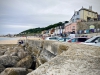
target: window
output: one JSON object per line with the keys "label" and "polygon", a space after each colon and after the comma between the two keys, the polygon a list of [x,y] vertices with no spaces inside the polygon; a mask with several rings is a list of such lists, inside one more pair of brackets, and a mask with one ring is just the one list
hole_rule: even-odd
{"label": "window", "polygon": [[97,16],[94,12],[93,15],[95,18]]}
{"label": "window", "polygon": [[70,42],[76,42],[77,39],[75,38],[70,40],[72,41]]}
{"label": "window", "polygon": [[92,13],[93,12],[89,12],[88,10],[88,15],[91,15]]}
{"label": "window", "polygon": [[89,11],[88,14],[89,16]]}
{"label": "window", "polygon": [[79,18],[76,18],[76,20],[79,20]]}
{"label": "window", "polygon": [[79,12],[77,12],[77,15],[79,15]]}
{"label": "window", "polygon": [[75,26],[73,26],[73,29],[75,29]]}
{"label": "window", "polygon": [[100,42],[100,36],[98,39],[98,42]]}
{"label": "window", "polygon": [[55,37],[53,37],[48,39],[53,40],[57,38]]}
{"label": "window", "polygon": [[74,19],[71,21],[74,22]]}
{"label": "window", "polygon": [[66,28],[69,29],[69,28],[70,27]]}
{"label": "window", "polygon": [[99,37],[96,38],[91,41],[93,43],[97,40],[99,40]]}
{"label": "window", "polygon": [[92,15],[93,17],[93,13],[91,13]]}
{"label": "window", "polygon": [[97,16],[95,13],[95,18]]}
{"label": "window", "polygon": [[78,42],[83,42],[87,40],[89,38],[78,38]]}

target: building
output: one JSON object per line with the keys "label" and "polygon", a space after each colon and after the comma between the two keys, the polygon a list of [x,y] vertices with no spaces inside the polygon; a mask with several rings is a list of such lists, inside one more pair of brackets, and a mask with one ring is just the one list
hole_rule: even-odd
{"label": "building", "polygon": [[98,21],[100,21],[100,13],[98,16]]}
{"label": "building", "polygon": [[68,34],[73,33],[77,33],[77,23],[71,23],[65,26],[65,32]]}
{"label": "building", "polygon": [[79,22],[71,23],[65,26],[65,30],[66,34],[74,33],[76,34],[79,33],[77,34],[82,34],[86,33],[84,34],[92,33],[96,33],[100,32],[100,21],[93,21],[91,22]]}
{"label": "building", "polygon": [[81,21],[79,20],[84,21],[94,21],[98,20],[98,13],[93,11],[92,8],[92,6],[89,6],[89,9],[83,8],[83,7],[78,11],[74,11],[74,14],[70,20],[70,23],[76,22],[77,21]]}
{"label": "building", "polygon": [[78,25],[76,24],[79,22],[94,22],[98,20],[100,16],[99,16],[97,12],[95,12],[92,10],[92,6],[89,6],[89,9],[83,8],[83,7],[78,11],[74,11],[74,14],[70,20],[69,23],[65,24],[65,33],[69,34],[70,33],[77,33],[79,29]]}

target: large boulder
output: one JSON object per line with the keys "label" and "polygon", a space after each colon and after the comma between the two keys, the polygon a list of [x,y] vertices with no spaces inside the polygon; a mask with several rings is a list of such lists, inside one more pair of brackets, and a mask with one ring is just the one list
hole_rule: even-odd
{"label": "large boulder", "polygon": [[11,67],[15,65],[19,60],[17,56],[15,56],[3,55],[4,56],[0,56],[0,64],[1,64],[5,67]]}
{"label": "large boulder", "polygon": [[17,56],[17,52],[18,52],[16,48],[7,48],[6,52],[3,54],[6,55]]}
{"label": "large boulder", "polygon": [[6,51],[6,49],[0,49],[0,56],[4,55],[4,54]]}
{"label": "large boulder", "polygon": [[0,73],[6,68],[4,66],[0,64]]}
{"label": "large boulder", "polygon": [[78,44],[70,43],[61,43],[69,47],[67,51],[62,51],[64,52],[54,58],[38,67],[37,69],[26,75],[100,75],[100,47],[90,46]]}
{"label": "large boulder", "polygon": [[4,55],[17,56],[18,56],[19,59],[21,59],[28,55],[28,51],[25,51],[22,47],[18,46],[14,47],[13,49],[9,48],[7,50],[4,54]]}
{"label": "large boulder", "polygon": [[26,51],[19,51],[17,54],[18,58],[22,59],[28,55],[28,52]]}
{"label": "large boulder", "polygon": [[25,68],[6,68],[0,75],[26,75],[28,72],[29,71]]}
{"label": "large boulder", "polygon": [[30,53],[34,55],[37,57],[40,55],[41,49],[42,51],[44,41],[40,40],[28,40],[29,47],[26,49],[30,52],[28,53],[32,52]]}
{"label": "large boulder", "polygon": [[45,64],[44,63],[49,61],[56,56],[57,55],[55,55],[49,51],[47,50],[42,50],[40,55],[39,58],[40,62],[41,60],[41,64]]}
{"label": "large boulder", "polygon": [[16,65],[16,67],[21,67],[26,68],[30,68],[34,60],[35,59],[30,56],[30,55],[28,56],[27,56],[19,61]]}

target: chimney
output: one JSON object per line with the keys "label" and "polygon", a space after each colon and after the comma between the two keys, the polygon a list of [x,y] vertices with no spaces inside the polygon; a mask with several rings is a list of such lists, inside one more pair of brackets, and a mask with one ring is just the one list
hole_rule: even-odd
{"label": "chimney", "polygon": [[89,6],[89,10],[92,10],[92,6]]}

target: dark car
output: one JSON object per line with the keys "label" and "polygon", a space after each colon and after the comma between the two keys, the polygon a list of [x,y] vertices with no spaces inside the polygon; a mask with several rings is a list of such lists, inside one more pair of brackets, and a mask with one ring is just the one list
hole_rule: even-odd
{"label": "dark car", "polygon": [[79,43],[80,42],[84,42],[88,39],[90,38],[87,37],[77,37],[73,38],[67,41],[70,42],[75,42]]}

